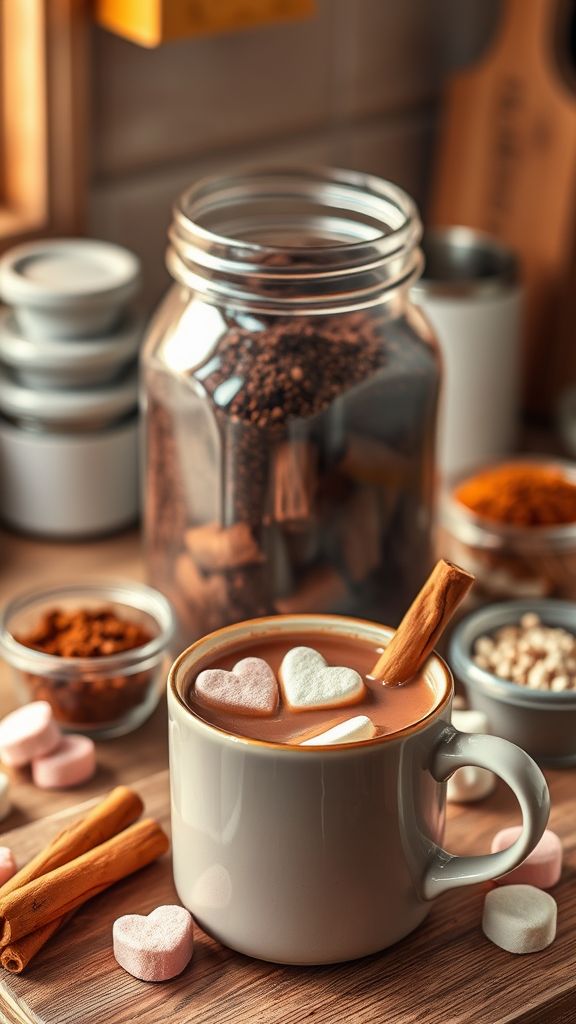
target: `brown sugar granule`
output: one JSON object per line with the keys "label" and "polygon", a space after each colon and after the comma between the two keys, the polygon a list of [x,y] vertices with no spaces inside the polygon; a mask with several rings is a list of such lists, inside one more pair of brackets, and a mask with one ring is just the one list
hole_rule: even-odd
{"label": "brown sugar granule", "polygon": [[[87,726],[114,722],[144,701],[153,682],[153,672],[145,671],[128,674],[107,675],[96,669],[91,671],[79,667],[78,674],[71,674],[68,668],[62,675],[52,672],[48,675],[27,674],[26,679],[31,691],[31,698],[48,700],[59,722]],[[100,658],[125,652],[146,645],[153,637],[152,632],[139,623],[120,617],[110,608],[66,610],[55,608],[45,612],[34,628],[15,637],[22,645],[45,654],[65,658]]]}
{"label": "brown sugar granule", "polygon": [[572,483],[561,470],[552,466],[520,462],[500,465],[483,471],[468,479],[455,490],[455,499],[482,518],[504,524],[527,527],[554,526],[576,522],[576,484]]}

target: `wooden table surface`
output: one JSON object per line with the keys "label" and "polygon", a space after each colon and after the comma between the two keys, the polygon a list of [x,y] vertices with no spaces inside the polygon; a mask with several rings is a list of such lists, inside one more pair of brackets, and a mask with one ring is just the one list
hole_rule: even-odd
{"label": "wooden table surface", "polygon": [[[431,962],[438,965],[443,946],[450,963],[446,976],[457,1003],[461,954],[477,979],[474,1003],[460,1009],[450,1020],[440,1021],[431,1003],[430,1016],[392,1016],[409,1024],[453,1024],[453,1020],[505,1024],[576,1024],[576,946],[573,941],[576,914],[576,774],[568,771],[546,771],[552,795],[552,824],[563,836],[567,858],[562,883],[558,890],[560,931],[558,941],[543,954],[515,958],[496,949],[484,940],[478,927],[483,887],[460,891],[431,916],[431,923],[395,950],[406,947],[409,962],[405,971],[396,952],[390,951],[391,960],[382,962],[382,970],[388,975],[387,963],[393,963],[404,998],[419,976],[415,955],[426,957],[425,942],[432,941],[435,946]],[[0,533],[0,600],[2,604],[21,590],[56,581],[107,578],[144,579],[144,570],[137,533],[131,533],[88,544],[47,544]],[[98,773],[91,783],[77,790],[59,793],[40,791],[31,785],[27,771],[13,772],[13,809],[2,825],[3,834],[49,814],[63,811],[122,782],[130,783],[167,768],[166,716],[163,703],[147,724],[131,735],[98,744]],[[502,826],[519,822],[519,811],[510,792],[500,783],[495,795],[478,806],[449,806],[446,846],[456,853],[486,852],[490,836]],[[340,1021],[336,1008],[326,1018],[312,1009],[308,1015],[300,999],[267,1017],[265,1010],[273,1005],[273,993],[263,989],[252,996],[262,1006],[260,1016],[255,1005],[248,1019],[297,1023],[312,1014],[315,1021]],[[349,999],[353,978],[371,974],[372,957],[356,971],[342,970],[341,977],[346,989],[346,1015],[352,1024],[373,1020],[368,1001],[361,999],[361,1012],[356,1013]],[[15,706],[8,669],[0,665],[0,717]],[[335,968],[321,972],[306,971],[303,982],[313,976],[334,988],[339,972]],[[476,908],[473,926],[462,929],[458,920],[459,908],[472,905]],[[206,1019],[215,1022],[232,1020],[222,1003],[222,1017],[214,1005]],[[197,1019],[186,1012],[171,1017],[175,1024]],[[279,979],[280,975],[254,968],[259,976]],[[479,1014],[478,1008],[484,999],[493,1012]],[[429,979],[431,998],[439,980]],[[490,975],[498,964],[498,978]],[[518,976],[518,986],[509,982]],[[407,985],[406,970],[412,979]]]}

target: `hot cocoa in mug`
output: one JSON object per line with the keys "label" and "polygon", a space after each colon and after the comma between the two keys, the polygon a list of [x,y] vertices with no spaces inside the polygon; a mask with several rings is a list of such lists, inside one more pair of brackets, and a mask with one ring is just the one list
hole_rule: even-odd
{"label": "hot cocoa in mug", "polygon": [[[174,879],[180,899],[207,933],[241,953],[281,963],[320,964],[357,958],[381,950],[405,936],[426,918],[433,898],[450,888],[495,878],[519,864],[539,841],[548,817],[548,792],[541,772],[525,752],[499,737],[460,734],[450,723],[453,686],[450,671],[440,657],[432,655],[418,676],[401,686],[385,686],[369,674],[393,631],[372,623],[331,615],[294,615],[255,620],[226,627],[193,644],[174,662],[168,684]],[[523,812],[523,832],[515,844],[504,852],[459,858],[442,849],[446,778],[466,764],[494,770],[515,791]],[[350,727],[353,738],[334,742]],[[240,662],[239,675],[230,674]]]}

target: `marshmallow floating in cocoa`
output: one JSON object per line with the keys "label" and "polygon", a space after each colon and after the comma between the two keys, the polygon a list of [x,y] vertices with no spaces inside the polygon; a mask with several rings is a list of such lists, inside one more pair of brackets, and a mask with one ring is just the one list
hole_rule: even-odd
{"label": "marshmallow floating in cocoa", "polygon": [[231,671],[217,668],[207,669],[198,674],[195,684],[196,695],[206,704],[225,711],[248,715],[267,716],[273,715],[279,703],[279,691],[275,675],[269,665],[262,658],[248,657],[239,661]]}
{"label": "marshmallow floating in cocoa", "polygon": [[61,740],[60,730],[54,718],[50,704],[46,701],[34,701],[8,714],[0,723],[0,757],[5,765],[19,767],[30,763],[32,759],[49,753],[57,747]]}
{"label": "marshmallow floating in cocoa", "polygon": [[485,936],[492,942],[508,952],[522,954],[539,951],[551,944],[556,934],[557,908],[555,900],[548,893],[529,885],[511,885],[496,888],[485,896],[482,925]]}
{"label": "marshmallow floating in cocoa", "polygon": [[155,982],[166,981],[180,974],[188,964],[193,954],[193,923],[191,915],[185,908],[175,905],[159,906],[147,916],[135,915],[126,915],[117,919],[113,926],[113,949],[116,960],[128,973],[141,980]]}
{"label": "marshmallow floating in cocoa", "polygon": [[376,733],[376,728],[370,718],[363,714],[339,723],[331,728],[301,742],[301,746],[330,745],[363,741],[372,738]]}
{"label": "marshmallow floating in cocoa", "polygon": [[[559,836],[551,830],[546,829],[537,845],[523,862],[514,869],[496,880],[499,885],[522,884],[531,885],[541,889],[549,889],[559,881],[562,867],[562,845]],[[491,852],[499,852],[508,848],[517,840],[522,832],[522,826],[512,826],[497,832],[492,841]]]}
{"label": "marshmallow floating in cocoa", "polygon": [[361,676],[353,669],[341,666],[328,666],[324,657],[317,651],[308,647],[300,646],[292,649],[284,656],[279,673],[280,682],[286,703],[294,711],[335,707],[356,703],[364,696],[366,688]]}

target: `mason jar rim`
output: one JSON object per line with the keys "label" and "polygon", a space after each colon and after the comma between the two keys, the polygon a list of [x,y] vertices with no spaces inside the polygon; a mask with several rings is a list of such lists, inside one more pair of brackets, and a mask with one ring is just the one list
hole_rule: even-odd
{"label": "mason jar rim", "polygon": [[168,268],[176,280],[215,303],[225,297],[239,303],[256,301],[267,308],[281,302],[293,308],[321,305],[370,305],[380,300],[383,291],[414,283],[423,268],[419,244],[423,229],[415,202],[401,188],[376,176],[360,172],[335,169],[298,167],[294,168],[247,168],[237,173],[202,179],[187,189],[175,205],[167,259]]}

